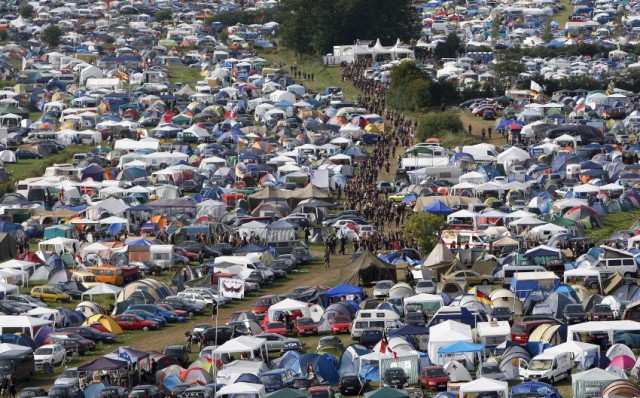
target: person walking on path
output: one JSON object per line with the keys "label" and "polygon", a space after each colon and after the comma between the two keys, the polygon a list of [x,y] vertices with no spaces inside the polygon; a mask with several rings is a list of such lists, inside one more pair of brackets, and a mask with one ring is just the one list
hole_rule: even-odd
{"label": "person walking on path", "polygon": [[326,250],[325,248],[324,259],[325,268],[330,268],[330,255],[328,247]]}

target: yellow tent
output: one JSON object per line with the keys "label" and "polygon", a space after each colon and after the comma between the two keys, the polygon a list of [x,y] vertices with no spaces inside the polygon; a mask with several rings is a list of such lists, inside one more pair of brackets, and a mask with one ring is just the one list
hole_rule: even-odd
{"label": "yellow tent", "polygon": [[103,314],[97,314],[90,317],[85,321],[84,325],[89,326],[94,323],[99,323],[106,329],[111,333],[115,335],[122,334],[123,330],[115,320],[111,317],[107,315]]}

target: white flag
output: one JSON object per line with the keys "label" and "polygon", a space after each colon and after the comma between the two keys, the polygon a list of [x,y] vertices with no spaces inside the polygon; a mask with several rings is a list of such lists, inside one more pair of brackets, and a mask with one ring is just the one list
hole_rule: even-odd
{"label": "white flag", "polygon": [[532,80],[531,81],[530,86],[530,90],[535,92],[538,93],[542,93],[543,89],[539,84]]}

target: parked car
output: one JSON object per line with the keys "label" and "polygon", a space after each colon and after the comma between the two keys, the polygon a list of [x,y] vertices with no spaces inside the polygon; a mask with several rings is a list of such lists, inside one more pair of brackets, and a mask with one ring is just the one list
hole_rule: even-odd
{"label": "parked car", "polygon": [[107,386],[98,394],[98,398],[128,398],[129,393],[128,392],[125,388],[118,386]]}
{"label": "parked car", "polygon": [[185,368],[186,368],[190,365],[189,354],[184,345],[169,345],[164,348],[163,355],[175,358],[179,364]]}
{"label": "parked car", "polygon": [[147,320],[136,314],[122,314],[114,317],[114,319],[123,330],[141,330],[145,331],[152,330],[157,330],[160,326],[158,322],[151,320]]}
{"label": "parked car", "polygon": [[76,300],[80,300],[83,292],[68,285],[63,283],[58,283],[49,285],[69,295],[72,299]]}
{"label": "parked car", "polygon": [[71,302],[71,297],[67,294],[60,290],[54,287],[46,285],[42,286],[37,286],[32,289],[30,293],[32,297],[37,298],[45,302],[54,302],[58,303],[63,302]]}
{"label": "parked car", "polygon": [[419,376],[420,385],[424,388],[428,390],[446,390],[450,379],[449,375],[446,372],[443,367],[439,366],[432,366],[423,368]]}
{"label": "parked car", "polygon": [[79,336],[70,336],[65,334],[59,333],[50,333],[45,340],[45,344],[54,344],[56,343],[62,345],[68,354],[73,355],[84,355],[90,350],[95,349],[95,344],[92,340],[87,340]]}
{"label": "parked car", "polygon": [[277,303],[281,301],[284,297],[277,295],[268,295],[258,298],[252,306],[252,312],[257,316],[265,316],[268,310],[272,305]]}
{"label": "parked car", "polygon": [[416,294],[420,294],[424,293],[429,294],[435,294],[436,292],[436,288],[435,283],[431,280],[427,279],[423,279],[416,282],[415,289]]}
{"label": "parked car", "polygon": [[603,321],[614,320],[614,312],[608,304],[597,304],[592,308],[591,315],[591,321]]}
{"label": "parked car", "polygon": [[580,304],[570,304],[565,307],[563,312],[563,316],[566,323],[568,324],[581,323],[587,321],[587,315],[582,305]]}
{"label": "parked car", "polygon": [[363,394],[369,390],[370,386],[368,381],[366,379],[363,383],[359,376],[355,373],[348,373],[341,376],[339,383],[338,388],[341,393],[345,395],[359,395]]}
{"label": "parked car", "polygon": [[509,307],[503,306],[496,306],[492,307],[490,317],[491,319],[495,319],[497,321],[507,321],[511,323],[514,321],[514,314]]}
{"label": "parked car", "polygon": [[53,366],[57,366],[61,364],[65,361],[66,356],[66,352],[64,347],[60,344],[54,344],[46,344],[36,349],[34,353],[34,358],[36,366],[42,366],[47,363]]}
{"label": "parked car", "polygon": [[69,327],[60,329],[61,332],[65,332],[74,333],[79,335],[86,339],[91,340],[96,343],[112,344],[116,343],[116,338],[115,334],[103,332],[88,326],[79,326],[77,327]]}
{"label": "parked car", "polygon": [[68,384],[66,385],[55,385],[51,387],[49,391],[47,396],[50,398],[85,398],[84,392],[80,389],[78,385],[74,384]]}
{"label": "parked car", "polygon": [[309,388],[308,387],[307,391],[309,394],[307,398],[335,398],[335,394],[333,390],[330,386],[314,386]]}
{"label": "parked car", "polygon": [[21,159],[43,159],[43,155],[24,149],[19,149],[15,151],[15,155],[16,159],[20,160]]}
{"label": "parked car", "polygon": [[256,335],[253,337],[261,338],[266,341],[267,350],[270,352],[280,352],[284,347],[286,343],[291,343],[295,342],[297,343],[301,343],[300,340],[293,338],[288,338],[284,336],[278,334],[270,333],[261,333]]}
{"label": "parked car", "polygon": [[294,330],[298,337],[306,335],[318,335],[318,325],[310,318],[306,317],[302,317],[298,318],[294,321]]}
{"label": "parked car", "polygon": [[5,296],[5,301],[12,301],[20,303],[24,305],[28,305],[32,308],[43,307],[48,307],[45,303],[38,299],[28,295],[22,294],[11,295]]}
{"label": "parked car", "polygon": [[406,374],[403,369],[399,368],[388,368],[384,373],[382,382],[384,386],[392,387],[398,389],[402,389],[408,386],[408,378]]}
{"label": "parked car", "polygon": [[359,343],[364,346],[370,348],[374,347],[377,343],[381,341],[383,337],[383,333],[381,329],[366,329],[362,331],[362,334],[359,340]]}
{"label": "parked car", "polygon": [[442,276],[443,281],[462,281],[467,282],[470,286],[477,285],[488,285],[493,284],[494,280],[492,276],[488,275],[480,274],[472,270],[460,270]]}
{"label": "parked car", "polygon": [[157,323],[162,327],[166,325],[167,321],[163,318],[155,315],[147,311],[141,310],[140,310],[129,309],[124,312],[124,314],[132,314],[137,315],[141,317],[146,320],[153,321]]}
{"label": "parked car", "polygon": [[420,326],[424,326],[427,324],[426,323],[424,315],[422,311],[409,311],[405,316],[404,320],[405,324],[409,325]]}
{"label": "parked car", "polygon": [[28,398],[43,397],[47,397],[48,393],[46,390],[40,387],[26,387],[21,389],[18,393],[16,397],[19,398]]}
{"label": "parked car", "polygon": [[333,317],[329,322],[331,326],[331,331],[332,335],[344,333],[350,333],[351,321],[348,317],[340,315]]}
{"label": "parked car", "polygon": [[498,364],[494,362],[484,362],[479,365],[477,371],[478,373],[478,377],[481,377],[495,380],[506,381],[506,376],[501,370]]}
{"label": "parked car", "polygon": [[129,398],[165,398],[165,393],[158,387],[154,385],[139,385],[132,388],[129,394]]}
{"label": "parked car", "polygon": [[68,368],[59,375],[54,382],[54,385],[64,384],[62,385],[71,384],[79,384],[79,375],[78,370],[76,367]]}
{"label": "parked car", "polygon": [[282,322],[268,322],[264,330],[265,330],[266,333],[273,333],[285,336],[288,334],[288,330],[286,325]]}
{"label": "parked car", "polygon": [[216,327],[209,327],[201,332],[193,332],[197,335],[201,334],[205,336],[205,341],[209,344],[221,345],[233,338],[234,332],[232,328],[228,326],[220,326]]}
{"label": "parked car", "polygon": [[376,282],[376,283],[373,289],[373,294],[374,298],[384,298],[388,296],[390,290],[394,283],[390,280],[383,280]]}
{"label": "parked car", "polygon": [[276,369],[263,373],[260,377],[260,382],[264,385],[267,392],[271,392],[280,390],[284,388],[292,388],[295,382],[297,375],[292,369]]}

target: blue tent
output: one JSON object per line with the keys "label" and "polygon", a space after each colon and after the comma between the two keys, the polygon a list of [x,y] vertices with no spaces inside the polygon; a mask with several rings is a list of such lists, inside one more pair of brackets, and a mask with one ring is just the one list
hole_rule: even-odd
{"label": "blue tent", "polygon": [[181,383],[181,380],[176,376],[172,374],[168,374],[162,381],[162,386],[168,391],[173,391],[177,385]]}
{"label": "blue tent", "polygon": [[139,239],[125,242],[127,246],[150,246],[155,244],[150,241],[142,238]]}
{"label": "blue tent", "polygon": [[248,373],[244,373],[238,377],[234,383],[242,382],[256,384],[261,384],[260,378],[255,374]]}
{"label": "blue tent", "polygon": [[510,396],[513,398],[537,397],[544,398],[561,398],[561,396],[556,388],[549,384],[541,382],[534,381],[530,381],[519,384],[512,387]]}
{"label": "blue tent", "polygon": [[288,351],[280,357],[272,360],[269,365],[270,370],[290,368],[291,366],[301,355],[298,351]]}
{"label": "blue tent", "polygon": [[59,255],[55,254],[46,259],[46,265],[54,269],[64,269],[65,265],[63,261]]}
{"label": "blue tent", "polygon": [[31,337],[26,334],[22,333],[11,333],[9,334],[4,334],[0,335],[0,343],[5,343],[19,345],[31,348],[31,349],[36,350],[38,346]]}
{"label": "blue tent", "polygon": [[375,382],[380,381],[379,369],[376,367],[367,364],[367,365],[362,366],[362,367],[359,372],[358,375],[361,380],[365,380],[371,382]]}
{"label": "blue tent", "polygon": [[464,342],[457,342],[450,345],[443,347],[438,350],[438,355],[445,355],[461,353],[472,352],[480,352],[484,351],[485,346],[483,344]]}
{"label": "blue tent", "polygon": [[91,177],[94,181],[103,181],[104,177],[104,169],[96,164],[90,164],[90,165],[80,170],[80,179],[83,180]]}
{"label": "blue tent", "polygon": [[298,373],[301,376],[306,377],[309,364],[313,367],[318,377],[326,382],[331,386],[336,386],[339,382],[339,377],[338,372],[334,365],[322,355],[318,354],[303,354],[291,365],[291,369]]}
{"label": "blue tent", "polygon": [[358,295],[361,300],[364,296],[362,288],[353,285],[345,284],[341,284],[332,288],[326,292],[325,299],[325,308],[330,304],[330,298],[337,297],[347,296],[352,295]]}
{"label": "blue tent", "polygon": [[573,299],[578,303],[582,302],[581,301],[578,296],[574,289],[570,286],[569,285],[561,284],[553,291],[562,294]]}
{"label": "blue tent", "polygon": [[450,214],[454,212],[455,211],[444,204],[444,203],[439,200],[434,201],[428,205],[423,207],[423,211],[438,215],[446,215]]}
{"label": "blue tent", "polygon": [[390,337],[401,336],[407,336],[422,335],[429,334],[429,329],[423,326],[407,325],[397,329],[390,330],[389,335]]}
{"label": "blue tent", "polygon": [[102,390],[109,386],[110,386],[110,384],[102,382],[95,383],[95,382],[86,387],[84,391],[84,397],[87,398],[97,398]]}

